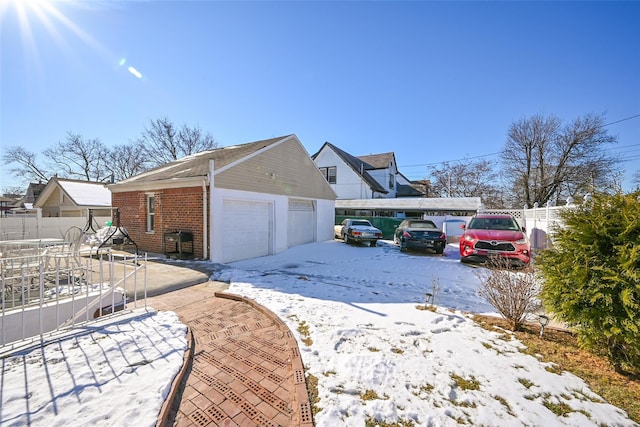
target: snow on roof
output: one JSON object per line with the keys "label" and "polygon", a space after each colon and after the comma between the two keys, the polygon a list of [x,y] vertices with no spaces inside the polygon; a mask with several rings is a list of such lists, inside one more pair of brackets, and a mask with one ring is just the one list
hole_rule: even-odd
{"label": "snow on roof", "polygon": [[72,181],[58,180],[59,184],[63,189],[75,202],[79,206],[111,206],[111,194],[110,190],[100,183],[88,182]]}

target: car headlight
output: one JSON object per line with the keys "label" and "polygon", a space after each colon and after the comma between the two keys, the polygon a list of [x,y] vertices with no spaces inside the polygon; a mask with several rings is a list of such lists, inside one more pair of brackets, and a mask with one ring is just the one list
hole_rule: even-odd
{"label": "car headlight", "polygon": [[517,244],[526,244],[528,243],[528,239],[526,238],[527,237],[523,238],[514,242]]}
{"label": "car headlight", "polygon": [[468,241],[472,241],[475,239],[470,235],[466,235],[465,233],[464,238],[464,240]]}

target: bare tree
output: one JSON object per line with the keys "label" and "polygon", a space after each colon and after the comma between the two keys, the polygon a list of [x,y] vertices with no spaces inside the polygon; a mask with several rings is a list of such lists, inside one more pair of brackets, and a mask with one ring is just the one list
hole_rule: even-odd
{"label": "bare tree", "polygon": [[490,206],[495,208],[502,207],[502,191],[498,172],[490,161],[486,160],[475,161],[469,160],[454,162],[445,162],[430,169],[432,195],[442,197],[480,197],[486,206]]}
{"label": "bare tree", "polygon": [[179,130],[168,118],[164,117],[159,119],[151,120],[148,127],[146,127],[141,136],[136,142],[143,146],[147,157],[152,166],[158,166],[201,151],[210,150],[218,147],[217,141],[208,133],[205,133],[198,127],[191,128],[184,124]]}
{"label": "bare tree", "polygon": [[16,165],[8,169],[14,177],[29,182],[47,182],[49,178],[49,172],[39,162],[35,153],[30,152],[24,148],[19,146],[12,146],[5,149],[2,155],[2,162],[6,165]]}
{"label": "bare tree", "polygon": [[100,181],[105,179],[110,174],[106,166],[108,159],[108,148],[97,138],[87,139],[80,135],[69,132],[65,141],[56,143],[53,148],[48,148],[43,151],[43,154],[48,157],[59,175],[68,178],[75,178],[90,181]]}
{"label": "bare tree", "polygon": [[119,181],[141,173],[149,168],[149,163],[145,154],[144,147],[139,143],[116,145],[110,151],[109,160],[107,167],[111,173],[114,181]]}
{"label": "bare tree", "polygon": [[633,173],[632,181],[635,185],[636,184],[637,187],[640,188],[640,171],[637,171]]}
{"label": "bare tree", "polygon": [[521,119],[513,123],[509,129],[505,146],[501,154],[505,175],[510,177],[510,184],[516,195],[515,203],[521,206],[525,204],[531,206],[537,201],[541,206],[551,200],[557,201],[579,193],[598,191],[607,192],[616,188],[618,159],[606,153],[603,146],[609,143],[617,142],[617,137],[608,134],[604,127],[604,117],[591,114],[580,117],[565,125],[558,117],[538,115]]}

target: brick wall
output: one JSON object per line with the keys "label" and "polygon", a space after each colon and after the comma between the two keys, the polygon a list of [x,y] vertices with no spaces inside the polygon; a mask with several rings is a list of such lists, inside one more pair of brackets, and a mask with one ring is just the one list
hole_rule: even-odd
{"label": "brick wall", "polygon": [[[140,251],[155,253],[165,253],[164,232],[180,230],[192,232],[194,257],[203,258],[203,196],[202,187],[189,187],[187,188],[166,189],[150,191],[112,193],[112,206],[119,208],[121,225],[138,245]],[[147,232],[147,198],[151,193],[155,198],[155,226],[153,232]],[[190,250],[190,243],[183,245],[183,249]],[[169,250],[174,252],[176,244],[172,244]]]}

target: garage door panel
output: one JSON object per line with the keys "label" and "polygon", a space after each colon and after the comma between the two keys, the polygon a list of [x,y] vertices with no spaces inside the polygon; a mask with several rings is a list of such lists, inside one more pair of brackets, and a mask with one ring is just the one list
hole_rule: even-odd
{"label": "garage door panel", "polygon": [[314,203],[308,200],[289,200],[289,214],[287,231],[288,233],[288,246],[290,247],[302,244],[314,242],[315,238],[316,219]]}
{"label": "garage door panel", "polygon": [[225,229],[223,236],[223,262],[229,262],[269,255],[272,247],[271,242],[272,236],[271,229],[273,208],[271,203],[267,202],[232,200],[225,200],[223,206],[223,222]]}

